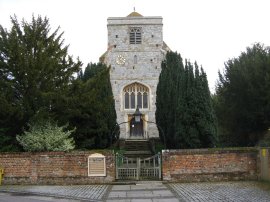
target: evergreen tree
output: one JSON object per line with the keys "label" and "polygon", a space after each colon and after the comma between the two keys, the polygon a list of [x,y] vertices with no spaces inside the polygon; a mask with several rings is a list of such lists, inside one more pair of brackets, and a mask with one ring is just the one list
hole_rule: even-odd
{"label": "evergreen tree", "polygon": [[78,128],[74,134],[77,149],[107,148],[115,139],[111,136],[116,122],[116,114],[114,106],[114,102],[109,75],[110,69],[103,64],[88,64],[83,74],[70,86],[69,99],[62,100],[57,108],[59,111],[54,112],[59,115],[56,119],[61,121],[61,123],[69,122],[72,127]]}
{"label": "evergreen tree", "polygon": [[82,80],[85,81],[86,81],[91,78],[92,78],[97,75],[100,71],[105,69],[108,68],[101,63],[88,63],[82,76]]}
{"label": "evergreen tree", "polygon": [[[157,87],[157,91],[156,106],[157,107],[156,114],[156,121],[158,126],[163,129],[165,137],[160,137],[162,141],[166,141],[164,143],[169,146],[174,146],[176,141],[174,140],[179,137],[176,137],[175,126],[175,119],[177,115],[177,111],[175,110],[178,106],[177,105],[179,95],[177,91],[181,83],[181,76],[184,71],[184,69],[181,56],[178,53],[168,52],[166,56],[166,60],[163,61],[161,66],[162,70],[159,78],[159,82]],[[159,133],[160,135],[164,135],[160,130]]]}
{"label": "evergreen tree", "polygon": [[212,103],[206,75],[203,70],[199,71],[197,63],[195,63],[195,71],[193,64],[186,60],[184,67],[181,56],[176,53],[170,52],[166,54],[166,59],[162,64],[162,68],[157,89],[157,109],[156,114],[157,124],[164,130],[166,143],[169,148],[193,148],[210,147],[215,145],[217,141],[216,132],[216,123],[212,105]]}
{"label": "evergreen tree", "polygon": [[49,19],[40,17],[35,18],[33,15],[31,23],[23,21],[19,23],[16,17],[11,17],[12,27],[9,31],[0,26],[0,102],[1,106],[0,115],[0,119],[1,127],[5,129],[6,136],[9,136],[10,144],[16,145],[15,135],[21,133],[22,129],[31,118],[42,112],[48,114],[45,116],[50,116],[51,109],[53,109],[55,104],[59,98],[64,96],[69,84],[73,78],[74,73],[78,71],[81,64],[79,61],[75,62],[68,54],[68,46],[64,46],[62,37],[64,33],[58,34],[59,28],[52,32],[50,30]]}
{"label": "evergreen tree", "polygon": [[195,88],[196,92],[198,111],[197,118],[198,116],[197,126],[200,132],[199,135],[200,140],[201,144],[201,147],[210,147],[214,146],[218,143],[217,130],[217,123],[215,114],[213,106],[213,102],[211,96],[208,85],[207,76],[202,67],[199,74],[197,63],[195,63],[196,70],[197,74],[196,76],[197,84]]}
{"label": "evergreen tree", "polygon": [[[184,82],[182,88],[181,86],[180,91],[183,91],[183,95],[180,97],[182,105],[181,110],[178,111],[179,116],[177,122],[182,124],[180,132],[178,130],[177,136],[181,136],[181,141],[177,143],[180,147],[181,148],[192,148],[201,147],[200,143],[199,134],[198,128],[196,126],[198,119],[197,120],[198,107],[198,103],[196,103],[196,92],[195,83],[196,81],[194,76],[193,65],[188,61],[186,61],[185,66],[185,71],[183,75]],[[178,123],[175,127],[178,128]]]}
{"label": "evergreen tree", "polygon": [[225,64],[224,74],[219,72],[219,79],[216,89],[215,102],[215,106],[217,114],[221,139],[224,146],[252,146],[256,144],[262,135],[269,129],[270,121],[270,51],[270,47],[265,47],[261,44],[255,44],[251,47],[247,47],[246,52],[242,52],[239,57],[228,60]]}

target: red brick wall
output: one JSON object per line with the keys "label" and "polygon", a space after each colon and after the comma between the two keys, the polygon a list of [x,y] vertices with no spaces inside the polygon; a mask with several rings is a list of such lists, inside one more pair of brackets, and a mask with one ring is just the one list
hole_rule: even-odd
{"label": "red brick wall", "polygon": [[[33,153],[29,152],[17,153],[0,153],[0,167],[4,167],[4,179],[3,184],[82,184],[105,183],[111,182],[115,180],[115,158],[112,151],[105,151],[61,152],[47,152]],[[234,180],[257,180],[260,167],[260,160],[258,151],[254,148],[244,148],[242,149],[205,149],[183,150],[165,150],[162,154],[162,170],[163,180],[170,181],[190,182],[193,181],[211,181]],[[94,153],[102,153],[106,158],[106,177],[88,177],[88,156]]]}
{"label": "red brick wall", "polygon": [[29,152],[19,153],[0,153],[0,167],[4,168],[4,177],[3,184],[82,184],[105,183],[111,182],[115,180],[115,165],[114,154],[110,151],[102,151],[98,153],[102,153],[105,157],[106,161],[106,177],[88,177],[88,156],[92,154],[98,152],[94,151],[85,151],[83,152],[47,152],[33,153]]}
{"label": "red brick wall", "polygon": [[193,181],[210,181],[233,180],[253,180],[257,179],[257,157],[258,151],[253,148],[244,148],[242,149],[205,149],[183,150],[164,150],[162,154],[162,166],[163,180],[172,181],[192,182]]}

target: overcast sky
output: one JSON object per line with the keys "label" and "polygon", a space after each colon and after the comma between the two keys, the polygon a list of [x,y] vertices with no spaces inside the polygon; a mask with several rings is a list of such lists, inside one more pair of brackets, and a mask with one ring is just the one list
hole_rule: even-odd
{"label": "overcast sky", "polygon": [[19,20],[24,19],[30,22],[32,14],[36,15],[47,16],[50,20],[50,24],[53,30],[59,26],[64,33],[65,44],[70,44],[69,53],[75,58],[79,57],[85,65],[90,62],[98,62],[99,56],[103,54],[107,48],[107,17],[122,17],[126,16],[133,11],[133,7],[136,6],[136,11],[145,16],[163,16],[163,25],[164,40],[171,49],[180,53],[183,57],[191,60],[192,62],[196,60],[206,70],[211,91],[213,93],[218,71],[224,69],[224,62],[231,58],[239,56],[242,51],[256,42],[261,42],[268,46],[270,45],[270,0],[0,0],[0,24],[6,28],[10,29],[10,16],[16,14]]}

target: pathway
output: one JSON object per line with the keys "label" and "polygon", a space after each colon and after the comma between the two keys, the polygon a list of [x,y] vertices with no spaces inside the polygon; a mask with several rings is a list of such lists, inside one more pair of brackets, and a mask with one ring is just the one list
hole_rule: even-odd
{"label": "pathway", "polygon": [[258,182],[226,182],[212,183],[208,182],[204,183],[172,183],[164,184],[161,182],[140,182],[140,181],[135,184],[125,185],[83,185],[61,186],[18,186],[20,185],[13,186],[0,186],[0,192],[5,193],[5,192],[12,193],[19,193],[56,197],[60,197],[68,199],[76,200],[118,202],[161,202],[165,201],[174,202],[220,202],[254,202],[252,201],[266,202],[270,202],[270,184],[266,186]]}

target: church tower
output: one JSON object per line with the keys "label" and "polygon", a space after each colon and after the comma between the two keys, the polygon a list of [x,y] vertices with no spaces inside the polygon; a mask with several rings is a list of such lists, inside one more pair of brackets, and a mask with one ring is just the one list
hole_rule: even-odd
{"label": "church tower", "polygon": [[[106,52],[101,56],[100,61],[111,67],[110,76],[112,89],[115,101],[115,107],[117,115],[117,121],[120,126],[120,139],[140,139],[159,138],[158,130],[156,125],[149,122],[155,122],[156,100],[156,90],[161,69],[161,63],[164,58],[166,53],[169,49],[163,41],[163,31],[162,17],[145,17],[134,11],[126,17],[110,17],[107,19],[108,39],[108,47]],[[135,122],[133,115],[137,107],[138,107],[143,116],[139,124]]]}

